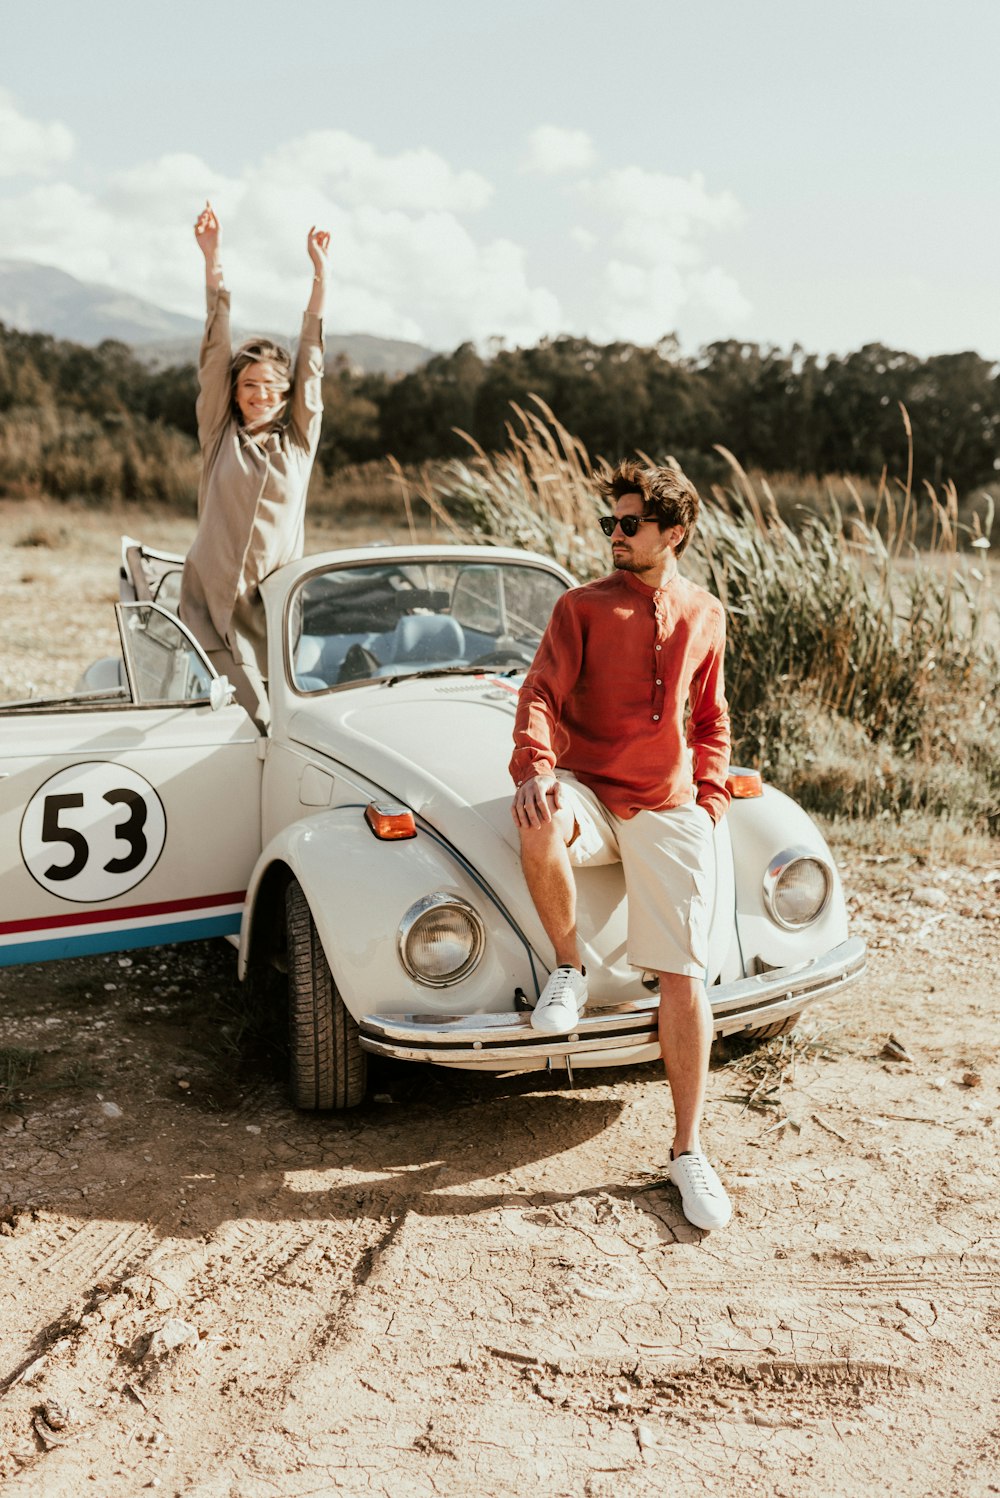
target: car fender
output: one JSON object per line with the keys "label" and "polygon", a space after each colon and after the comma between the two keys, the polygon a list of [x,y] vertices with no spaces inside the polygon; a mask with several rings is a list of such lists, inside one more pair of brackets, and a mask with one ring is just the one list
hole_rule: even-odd
{"label": "car fender", "polygon": [[[420,824],[415,838],[382,842],[371,832],[360,804],[322,811],[286,826],[272,839],[257,862],[248,888],[240,941],[239,976],[246,977],[257,924],[274,918],[274,909],[265,909],[275,870],[285,870],[302,885],[327,959],[344,1001],[356,1019],[367,1013],[439,1013],[444,1016],[513,1010],[517,988],[534,1000],[546,972],[505,908],[465,860],[436,833]],[[422,897],[438,892],[462,897],[479,913],[487,936],[479,965],[464,979],[444,989],[418,983],[406,973],[397,950],[396,933],[405,913]]]}
{"label": "car fender", "polygon": [[[737,930],[747,973],[767,968],[782,967],[814,958],[818,952],[831,949],[847,939],[847,917],[842,885],[832,854],[816,823],[799,804],[776,788],[765,785],[762,796],[733,800],[727,815],[734,856]],[[831,869],[832,887],[826,909],[810,924],[792,931],[778,925],[768,913],[764,897],[764,879],[770,862],[780,854],[796,848],[810,850]]]}

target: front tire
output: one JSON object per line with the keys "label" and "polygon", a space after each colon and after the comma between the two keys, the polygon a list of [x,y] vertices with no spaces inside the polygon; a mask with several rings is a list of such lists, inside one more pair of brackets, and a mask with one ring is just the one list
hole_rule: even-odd
{"label": "front tire", "polygon": [[293,879],[286,890],[286,911],[291,1095],[296,1106],[309,1111],[346,1109],[358,1105],[364,1098],[367,1079],[367,1058],[360,1045],[358,1025],[344,1003],[330,969],[309,905],[299,882]]}
{"label": "front tire", "polygon": [[755,1045],[782,1035],[794,1029],[801,1019],[801,1013],[795,1013],[781,1020],[744,1032],[745,1037],[748,1042]]}

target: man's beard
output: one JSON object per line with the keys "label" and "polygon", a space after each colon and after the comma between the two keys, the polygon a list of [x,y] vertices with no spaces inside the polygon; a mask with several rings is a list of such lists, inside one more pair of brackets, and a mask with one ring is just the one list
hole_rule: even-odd
{"label": "man's beard", "polygon": [[619,552],[613,552],[612,557],[613,565],[616,570],[623,570],[633,572],[639,571],[640,569],[635,562],[631,553]]}

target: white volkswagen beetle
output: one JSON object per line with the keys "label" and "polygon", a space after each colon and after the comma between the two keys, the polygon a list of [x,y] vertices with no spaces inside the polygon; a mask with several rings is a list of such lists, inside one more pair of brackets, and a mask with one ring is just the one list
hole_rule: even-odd
{"label": "white volkswagen beetle", "polygon": [[[349,1108],[365,1095],[367,1054],[496,1071],[630,1064],[657,1057],[655,979],[626,965],[624,887],[615,865],[577,871],[582,954],[590,973],[590,1005],[571,1035],[551,1038],[531,1030],[528,1014],[554,959],[522,878],[507,767],[518,684],[569,574],[543,556],[483,546],[368,547],[316,555],[281,568],[262,585],[268,623],[271,731],[261,735],[173,613],[181,560],[125,541],[118,616],[123,658],[95,663],[70,697],[0,704],[0,966],[225,935],[239,947],[239,976],[287,973],[292,1096],[303,1109]],[[865,943],[848,935],[844,898],[830,850],[809,815],[753,772],[733,770],[731,810],[715,833],[716,874],[707,981],[716,1033],[775,1034],[865,969]]]}

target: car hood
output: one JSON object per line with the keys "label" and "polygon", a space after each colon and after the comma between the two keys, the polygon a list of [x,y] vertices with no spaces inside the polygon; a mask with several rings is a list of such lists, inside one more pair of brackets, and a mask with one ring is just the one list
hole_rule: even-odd
{"label": "car hood", "polygon": [[[454,847],[492,887],[535,948],[543,953],[549,948],[521,874],[518,833],[511,817],[513,786],[507,767],[512,750],[512,733],[520,678],[466,677],[454,675],[360,687],[314,699],[290,716],[288,738],[358,772],[409,807]],[[595,933],[591,956],[614,984],[631,974],[624,962],[624,889],[618,864],[587,871],[586,880],[578,880],[582,927]]]}
{"label": "car hood", "polygon": [[517,853],[518,838],[509,812],[513,789],[507,768],[512,749],[512,732],[519,680],[479,677],[445,676],[363,687],[314,700],[291,716],[288,733],[291,740],[351,767],[407,805],[445,835],[464,846],[473,830],[478,840],[488,830],[491,837]]}

